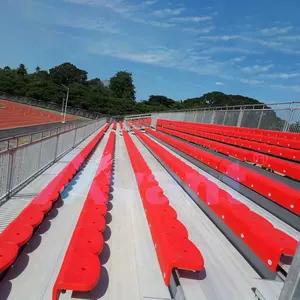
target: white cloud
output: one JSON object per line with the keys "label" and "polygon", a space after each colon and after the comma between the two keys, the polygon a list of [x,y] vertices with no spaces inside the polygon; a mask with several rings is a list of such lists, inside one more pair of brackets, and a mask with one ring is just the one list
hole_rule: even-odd
{"label": "white cloud", "polygon": [[236,62],[240,62],[244,60],[245,60],[246,57],[244,56],[240,57],[238,57],[231,59],[231,61]]}
{"label": "white cloud", "polygon": [[221,74],[225,65],[224,63],[206,59],[199,55],[190,55],[191,52],[181,49],[171,49],[163,47],[151,47],[146,45],[142,46],[141,45],[136,47],[126,42],[122,43],[116,42],[114,38],[98,43],[90,43],[88,49],[89,53],[114,57],[142,63],[150,64],[166,68],[170,68],[188,71],[203,75],[212,75]]}
{"label": "white cloud", "polygon": [[202,50],[201,53],[209,54],[222,52],[227,53],[225,52],[232,53],[241,53],[250,55],[255,54],[260,54],[261,52],[254,50],[245,48],[237,47],[207,47],[207,44],[206,47],[207,49]]}
{"label": "white cloud", "polygon": [[259,44],[263,46],[272,47],[277,47],[282,45],[282,43],[277,41],[268,41],[260,39],[253,38],[240,35],[223,35],[221,36],[209,36],[199,37],[203,40],[206,40],[216,42],[221,41],[225,41],[240,40],[245,41],[251,43],[255,43]]}
{"label": "white cloud", "polygon": [[63,0],[66,2],[77,4],[95,6],[100,6],[105,8],[110,9],[116,13],[117,13],[123,16],[122,17],[126,18],[130,18],[137,10],[137,6],[132,5],[127,2],[124,0]]}
{"label": "white cloud", "polygon": [[264,82],[265,81],[252,79],[239,78],[239,81],[246,84],[255,85],[263,84]]}
{"label": "white cloud", "polygon": [[193,22],[197,23],[203,21],[211,20],[213,18],[210,16],[203,16],[201,17],[181,17],[173,18],[169,21],[178,22]]}
{"label": "white cloud", "polygon": [[300,92],[300,85],[288,85],[276,84],[272,84],[274,85],[270,85],[270,87],[275,88],[285,89],[293,91]]}
{"label": "white cloud", "polygon": [[157,0],[154,0],[150,1],[146,1],[143,3],[142,4],[149,6],[154,4],[158,1]]}
{"label": "white cloud", "polygon": [[299,41],[300,39],[300,35],[294,35],[290,36],[284,36],[278,38],[281,40],[296,41]]}
{"label": "white cloud", "polygon": [[204,33],[208,33],[216,27],[213,26],[208,26],[210,27],[198,28],[182,28],[182,31],[191,33],[196,34]]}
{"label": "white cloud", "polygon": [[222,36],[207,36],[201,37],[199,38],[203,40],[216,41],[227,41],[237,39],[243,38],[239,35],[224,35]]}
{"label": "white cloud", "polygon": [[267,78],[282,79],[287,79],[300,77],[300,73],[276,73],[272,74],[261,74],[260,76]]}
{"label": "white cloud", "polygon": [[218,86],[221,86],[226,85],[222,82],[216,82],[215,84]]}
{"label": "white cloud", "polygon": [[172,9],[167,8],[165,9],[152,11],[154,12],[152,14],[157,17],[162,17],[173,16],[180,15],[185,9],[186,8],[182,8]]}
{"label": "white cloud", "polygon": [[292,26],[288,26],[286,27],[281,27],[283,28],[275,27],[267,28],[263,29],[260,31],[263,35],[270,36],[284,34],[288,32],[294,28]]}
{"label": "white cloud", "polygon": [[250,66],[242,68],[242,71],[248,73],[257,73],[266,72],[270,70],[270,69],[274,67],[273,63],[268,65],[262,66],[256,65],[249,67]]}
{"label": "white cloud", "polygon": [[99,31],[99,32],[111,34],[118,33],[118,30],[113,22],[110,22],[101,18],[96,19],[81,18],[77,18],[75,23],[70,17],[67,17],[67,13],[64,17],[61,17],[57,19],[56,24],[72,28],[91,30]]}

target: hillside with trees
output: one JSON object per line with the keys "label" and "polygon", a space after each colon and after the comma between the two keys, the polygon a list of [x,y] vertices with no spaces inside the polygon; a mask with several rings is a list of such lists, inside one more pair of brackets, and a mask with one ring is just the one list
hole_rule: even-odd
{"label": "hillside with trees", "polygon": [[64,63],[47,70],[43,70],[37,66],[34,73],[28,73],[24,64],[20,64],[17,69],[13,69],[7,66],[0,70],[0,91],[12,94],[18,96],[26,96],[45,101],[46,102],[61,103],[66,91],[65,86],[70,87],[69,104],[71,106],[96,111],[103,114],[114,115],[122,115],[136,113],[142,113],[193,108],[199,107],[251,104],[259,104],[260,102],[254,99],[238,95],[229,95],[219,92],[213,92],[205,94],[201,97],[176,101],[165,96],[161,95],[151,95],[148,100],[141,101],[137,101],[135,95],[136,91],[132,75],[131,73],[124,71],[117,72],[109,81],[109,85],[104,85],[102,80],[98,78],[88,80],[88,72],[80,69],[70,63]]}

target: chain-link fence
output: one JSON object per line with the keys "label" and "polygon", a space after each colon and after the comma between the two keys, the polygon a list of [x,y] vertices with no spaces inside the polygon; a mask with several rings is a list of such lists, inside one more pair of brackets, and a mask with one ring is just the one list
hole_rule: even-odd
{"label": "chain-link fence", "polygon": [[[291,103],[282,103],[266,105],[236,106],[218,107],[195,110],[178,111],[155,113],[151,114],[152,120],[152,126],[155,127],[157,119],[178,120],[183,121],[203,123],[225,125],[243,127],[266,129],[272,130],[296,132],[300,132],[300,102],[293,102]],[[136,115],[135,119],[139,117]]]}
{"label": "chain-link fence", "polygon": [[9,138],[0,140],[0,205],[42,172],[69,151],[75,147],[86,138],[97,130],[106,123],[106,117],[96,121],[90,122],[82,126],[65,130],[60,128],[24,135],[14,138]]}

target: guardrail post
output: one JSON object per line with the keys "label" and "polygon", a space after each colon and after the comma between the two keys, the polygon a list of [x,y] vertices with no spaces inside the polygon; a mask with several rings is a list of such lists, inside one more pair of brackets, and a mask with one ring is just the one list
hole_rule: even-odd
{"label": "guardrail post", "polygon": [[[13,176],[12,177],[13,172],[14,158],[14,150],[10,150],[12,151],[9,151],[9,155],[8,172],[8,177],[6,191],[6,199],[8,200],[10,197],[10,193],[12,184],[12,180]],[[8,146],[9,148],[9,143]]]}
{"label": "guardrail post", "polygon": [[292,263],[286,278],[282,291],[280,295],[279,300],[299,300],[300,298],[300,244],[299,242],[298,247],[296,253],[292,261]]}
{"label": "guardrail post", "polygon": [[243,109],[241,110],[240,111],[237,123],[236,127],[237,125],[237,127],[241,127],[241,125],[244,113],[244,109]]}
{"label": "guardrail post", "polygon": [[58,152],[59,137],[59,135],[57,132],[57,136],[55,150],[54,160],[56,160]]}
{"label": "guardrail post", "polygon": [[74,148],[76,141],[77,130],[78,130],[76,127],[75,131],[73,145]]}
{"label": "guardrail post", "polygon": [[264,109],[262,109],[259,119],[257,127],[259,129],[261,125],[262,117],[263,119]]}

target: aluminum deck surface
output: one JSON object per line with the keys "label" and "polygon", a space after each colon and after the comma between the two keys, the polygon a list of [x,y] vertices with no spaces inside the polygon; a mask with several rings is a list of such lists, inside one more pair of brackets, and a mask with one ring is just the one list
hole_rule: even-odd
{"label": "aluminum deck surface", "polygon": [[[109,211],[106,217],[107,225],[104,234],[105,245],[100,255],[101,269],[100,281],[91,293],[67,292],[59,297],[63,300],[75,299],[90,300],[117,300],[170,299],[171,295],[164,283],[134,175],[123,138],[118,127],[116,138],[115,158],[111,193],[108,207]],[[198,273],[179,271],[180,281],[186,300],[251,300],[256,298],[252,289],[260,277],[236,249],[183,190],[139,140],[135,136],[131,135],[135,143],[178,214],[178,218],[186,227],[189,233],[189,237],[199,248],[205,260],[205,271]],[[109,135],[109,130],[87,162],[85,166],[76,176],[62,193],[62,201],[58,201],[35,233],[31,241],[24,249],[15,263],[0,282],[0,300],[51,300],[52,288],[58,273],[79,215],[100,160]],[[33,198],[95,135],[95,133],[38,177],[22,190],[13,198],[0,207],[0,231],[25,208]],[[170,151],[236,197],[247,205],[254,211],[269,219],[276,227],[299,239],[300,233],[253,203],[248,199],[174,153]],[[266,285],[260,288],[271,292],[271,285]]]}
{"label": "aluminum deck surface", "polygon": [[210,220],[191,199],[145,147],[141,143],[135,136],[134,141],[147,163],[151,168],[154,175],[170,201],[170,203],[178,213],[178,218],[186,227],[189,233],[189,237],[194,244],[199,248],[204,258],[205,264],[205,271],[195,276],[189,272],[180,271],[180,281],[186,298],[190,300],[238,300],[243,299],[248,300],[253,299],[254,293],[250,290],[253,286],[253,278],[259,278],[259,276],[248,263]]}
{"label": "aluminum deck surface", "polygon": [[193,164],[161,143],[160,143],[150,135],[147,135],[152,139],[166,149],[175,156],[179,158],[183,161],[188,165],[192,167],[199,172],[199,173],[218,185],[218,186],[226,191],[238,200],[248,206],[251,210],[267,219],[273,224],[273,226],[279,229],[293,237],[297,240],[300,240],[300,232],[290,226],[263,208],[256,204],[252,201],[224,183],[214,177]]}

